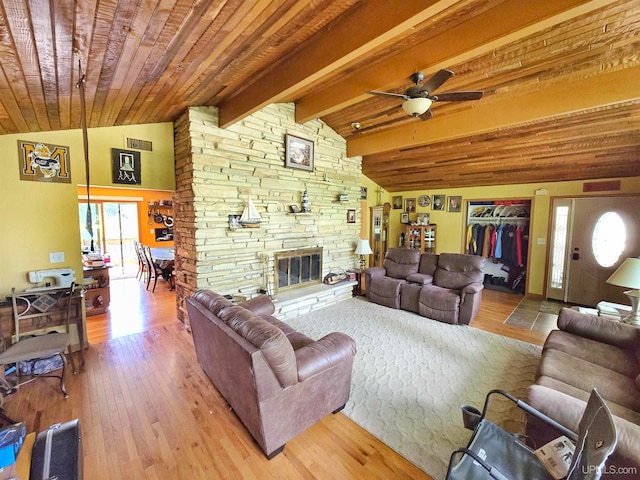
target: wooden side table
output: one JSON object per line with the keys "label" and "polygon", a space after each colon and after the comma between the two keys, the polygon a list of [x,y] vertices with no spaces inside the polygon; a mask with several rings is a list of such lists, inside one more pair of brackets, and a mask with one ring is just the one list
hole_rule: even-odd
{"label": "wooden side table", "polygon": [[364,274],[364,271],[360,269],[351,269],[346,273],[355,273],[355,279],[357,283],[353,290],[353,296],[365,296],[366,294]]}

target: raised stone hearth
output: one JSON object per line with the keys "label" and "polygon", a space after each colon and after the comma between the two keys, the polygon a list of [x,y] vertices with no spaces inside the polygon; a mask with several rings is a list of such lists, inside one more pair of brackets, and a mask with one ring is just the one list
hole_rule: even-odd
{"label": "raised stone hearth", "polygon": [[344,281],[333,285],[327,285],[322,283],[283,292],[275,296],[274,301],[276,309],[275,316],[282,320],[295,317],[313,310],[319,309],[349,298],[353,297],[353,287],[358,283],[354,281]]}

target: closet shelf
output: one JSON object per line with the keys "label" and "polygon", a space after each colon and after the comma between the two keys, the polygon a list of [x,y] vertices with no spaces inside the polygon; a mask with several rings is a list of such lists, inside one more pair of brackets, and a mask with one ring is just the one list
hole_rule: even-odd
{"label": "closet shelf", "polygon": [[474,223],[479,222],[494,222],[509,221],[520,220],[525,221],[529,221],[530,217],[526,216],[519,217],[517,216],[501,216],[497,217],[469,217],[469,221]]}

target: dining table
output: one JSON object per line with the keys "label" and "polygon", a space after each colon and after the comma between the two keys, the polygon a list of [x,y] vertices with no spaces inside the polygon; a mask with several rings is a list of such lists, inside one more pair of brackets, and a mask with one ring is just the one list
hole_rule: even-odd
{"label": "dining table", "polygon": [[153,261],[162,271],[162,277],[169,282],[169,287],[171,291],[174,287],[172,280],[172,273],[175,261],[175,252],[174,247],[151,247],[150,249]]}
{"label": "dining table", "polygon": [[171,264],[175,259],[175,252],[174,247],[152,247],[150,248],[153,259],[163,268],[161,261],[165,263],[165,266]]}

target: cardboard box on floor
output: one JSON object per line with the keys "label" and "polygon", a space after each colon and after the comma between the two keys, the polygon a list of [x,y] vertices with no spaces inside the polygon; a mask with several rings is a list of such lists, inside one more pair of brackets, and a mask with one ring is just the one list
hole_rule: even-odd
{"label": "cardboard box on floor", "polygon": [[8,480],[14,478],[21,480],[28,480],[30,475],[31,454],[35,438],[35,433],[29,433],[25,438],[23,445],[19,452],[15,463],[0,469],[0,480]]}

